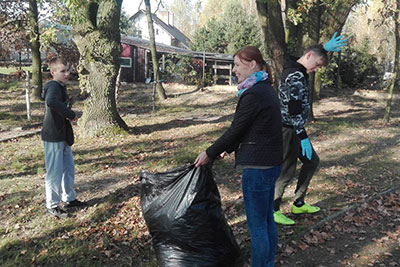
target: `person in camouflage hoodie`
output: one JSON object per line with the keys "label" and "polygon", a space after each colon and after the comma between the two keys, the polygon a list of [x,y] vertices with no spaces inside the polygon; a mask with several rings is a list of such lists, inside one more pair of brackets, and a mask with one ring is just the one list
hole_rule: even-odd
{"label": "person in camouflage hoodie", "polygon": [[319,164],[319,158],[312,146],[305,129],[310,110],[310,90],[308,80],[308,73],[316,72],[319,68],[328,65],[328,51],[340,51],[341,47],[346,45],[341,36],[336,37],[336,33],[326,45],[314,45],[308,48],[300,58],[291,58],[285,62],[279,85],[279,97],[281,106],[283,142],[283,157],[282,171],[280,176],[276,182],[274,202],[274,219],[276,223],[290,225],[296,223],[291,219],[280,212],[280,206],[285,188],[293,179],[296,171],[297,159],[299,159],[303,164],[300,171],[296,188],[294,202],[291,208],[292,214],[313,213],[318,212],[321,208],[312,206],[304,202],[308,186]]}

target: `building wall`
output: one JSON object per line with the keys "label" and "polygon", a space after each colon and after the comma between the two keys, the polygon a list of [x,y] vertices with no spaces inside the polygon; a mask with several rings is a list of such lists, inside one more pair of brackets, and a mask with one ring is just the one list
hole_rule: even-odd
{"label": "building wall", "polygon": [[121,66],[121,78],[120,76],[121,81],[127,82],[129,83],[134,82],[136,78],[136,74],[135,72],[137,68],[136,56],[137,52],[137,48],[126,44],[122,44],[122,50],[121,57],[127,58],[131,58],[132,62],[131,67],[125,67]]}
{"label": "building wall", "polygon": [[[121,81],[130,83],[133,82],[145,82],[147,76],[146,73],[146,69],[147,71],[145,56],[149,56],[149,52],[147,54],[145,49],[134,46],[130,46],[130,54],[128,55],[123,53],[122,56],[125,57],[130,57],[132,60],[132,65],[130,68],[126,67],[121,67]],[[122,44],[124,48],[130,45],[125,44]]]}
{"label": "building wall", "polygon": [[145,49],[141,48],[137,48],[137,60],[136,60],[138,68],[136,70],[136,82],[145,82],[146,78],[145,58],[147,54]]}
{"label": "building wall", "polygon": [[[147,19],[145,15],[144,14],[140,14],[133,22],[134,23],[137,30],[141,32],[138,37],[144,39],[149,40],[150,38]],[[155,38],[156,42],[168,45],[172,45],[172,37],[161,27],[157,24],[153,23],[155,34]]]}

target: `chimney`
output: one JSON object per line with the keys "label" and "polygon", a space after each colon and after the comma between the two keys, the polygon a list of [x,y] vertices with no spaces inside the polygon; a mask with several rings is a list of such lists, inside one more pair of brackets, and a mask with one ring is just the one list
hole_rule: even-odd
{"label": "chimney", "polygon": [[169,12],[167,11],[160,11],[156,12],[158,13],[157,15],[162,21],[168,25],[169,23]]}
{"label": "chimney", "polygon": [[168,18],[169,22],[169,25],[174,26],[174,14],[173,13],[169,13],[168,11],[168,16],[169,20]]}

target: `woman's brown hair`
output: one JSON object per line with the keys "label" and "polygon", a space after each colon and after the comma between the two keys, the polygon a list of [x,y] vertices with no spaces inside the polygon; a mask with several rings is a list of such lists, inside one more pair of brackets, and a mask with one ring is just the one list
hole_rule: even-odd
{"label": "woman's brown hair", "polygon": [[238,56],[240,60],[244,60],[249,62],[253,60],[263,69],[264,68],[266,72],[267,72],[269,77],[269,81],[271,85],[273,84],[273,80],[271,71],[270,67],[265,61],[260,51],[257,47],[253,46],[246,46],[237,51],[233,56],[234,57]]}

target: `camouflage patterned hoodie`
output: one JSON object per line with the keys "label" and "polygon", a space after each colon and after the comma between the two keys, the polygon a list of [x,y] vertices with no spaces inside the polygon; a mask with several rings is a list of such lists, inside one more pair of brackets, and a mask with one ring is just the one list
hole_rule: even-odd
{"label": "camouflage patterned hoodie", "polygon": [[299,63],[298,63],[296,58],[291,58],[285,62],[279,85],[279,96],[281,107],[282,121],[283,125],[291,126],[295,129],[296,133],[300,140],[307,138],[307,134],[304,127],[307,122],[307,120],[310,110],[310,93],[308,81],[308,75],[305,67]]}

